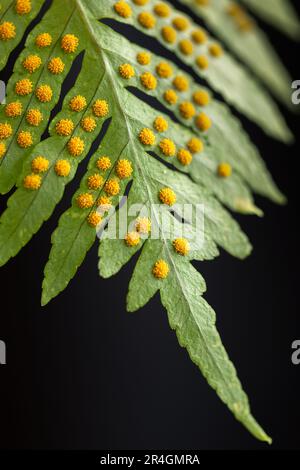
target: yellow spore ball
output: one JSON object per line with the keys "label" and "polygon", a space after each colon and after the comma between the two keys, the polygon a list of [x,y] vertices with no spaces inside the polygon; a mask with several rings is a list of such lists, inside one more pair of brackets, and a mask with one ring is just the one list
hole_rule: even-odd
{"label": "yellow spore ball", "polygon": [[175,29],[171,26],[163,26],[161,30],[161,34],[163,38],[167,43],[174,44],[177,38],[177,34]]}
{"label": "yellow spore ball", "polygon": [[33,89],[33,85],[31,80],[27,79],[22,79],[18,81],[15,86],[15,90],[16,94],[21,96],[25,96],[31,93]]}
{"label": "yellow spore ball", "polygon": [[163,96],[165,101],[169,104],[172,105],[176,104],[178,100],[178,97],[175,91],[171,89],[165,91]]}
{"label": "yellow spore ball", "polygon": [[2,142],[0,140],[0,159],[3,158],[6,152],[6,145]]}
{"label": "yellow spore ball", "polygon": [[96,120],[92,117],[86,116],[88,117],[83,118],[81,122],[81,126],[84,131],[89,132],[89,133],[94,131],[97,125]]}
{"label": "yellow spore ball", "polygon": [[17,141],[18,145],[22,148],[26,148],[30,147],[33,143],[33,139],[31,133],[27,131],[20,131],[17,137]]}
{"label": "yellow spore ball", "polygon": [[96,227],[101,223],[102,219],[101,215],[96,212],[97,211],[92,211],[89,215],[87,219],[87,223],[92,227]]}
{"label": "yellow spore ball", "polygon": [[139,138],[140,142],[144,145],[151,146],[155,144],[156,140],[156,138],[152,130],[148,128],[144,128],[140,131],[139,136]]}
{"label": "yellow spore ball", "polygon": [[75,35],[71,34],[67,34],[65,35],[64,35],[61,41],[61,48],[67,53],[74,53],[77,49],[79,44],[79,40]]}
{"label": "yellow spore ball", "polygon": [[97,207],[99,207],[102,212],[103,213],[108,212],[112,206],[111,199],[107,196],[101,196],[101,197],[97,199],[96,203]]}
{"label": "yellow spore ball", "polygon": [[214,44],[210,44],[209,49],[210,55],[217,58],[223,55],[224,52],[223,49],[221,45],[217,43],[212,43]]}
{"label": "yellow spore ball", "polygon": [[175,251],[182,256],[186,256],[189,252],[190,250],[190,246],[188,240],[184,238],[178,238],[174,240],[172,244]]}
{"label": "yellow spore ball", "polygon": [[224,162],[224,163],[219,164],[218,169],[218,175],[223,178],[227,178],[227,177],[231,176],[232,172],[232,168],[230,164]]}
{"label": "yellow spore ball", "polygon": [[56,124],[55,129],[57,134],[61,136],[68,136],[73,132],[74,128],[74,124],[72,120],[68,119],[60,119]]}
{"label": "yellow spore ball", "polygon": [[40,188],[42,180],[39,174],[32,174],[26,176],[23,181],[23,187],[30,190],[37,190]]}
{"label": "yellow spore ball", "polygon": [[31,74],[33,73],[41,66],[42,62],[41,58],[37,55],[29,55],[29,56],[25,58],[22,64],[25,69]]}
{"label": "yellow spore ball", "polygon": [[127,233],[124,240],[125,242],[128,247],[133,247],[137,246],[140,242],[140,236],[138,232],[134,231]]}
{"label": "yellow spore ball", "polygon": [[130,161],[126,159],[122,159],[117,162],[116,168],[115,170],[117,175],[120,179],[124,179],[129,178],[132,174],[133,170],[132,165]]}
{"label": "yellow spore ball", "polygon": [[124,63],[119,66],[119,73],[123,79],[129,79],[135,76],[135,72],[134,67],[130,64],[128,63]]}
{"label": "yellow spore ball", "polygon": [[138,20],[141,25],[145,28],[148,29],[153,29],[156,24],[156,20],[154,16],[149,12],[141,12],[138,16]]}
{"label": "yellow spore ball", "polygon": [[210,129],[212,125],[212,122],[210,118],[204,113],[200,113],[196,118],[196,126],[202,131],[206,131]]}
{"label": "yellow spore ball", "polygon": [[171,9],[168,4],[164,3],[165,2],[161,2],[155,5],[153,10],[156,15],[164,18],[169,16],[171,12]]}
{"label": "yellow spore ball", "polygon": [[31,2],[30,0],[17,0],[15,5],[15,9],[18,15],[24,15],[30,13],[31,9],[32,9]]}
{"label": "yellow spore ball", "polygon": [[206,55],[201,55],[196,58],[196,63],[198,67],[202,70],[206,70],[209,66],[209,61]]}
{"label": "yellow spore ball", "polygon": [[87,209],[92,207],[94,203],[94,199],[92,195],[88,193],[83,193],[79,195],[78,195],[76,199],[77,206],[82,209]]}
{"label": "yellow spore ball", "polygon": [[108,194],[110,196],[114,196],[118,195],[120,191],[120,187],[119,182],[115,179],[109,179],[105,184],[104,189],[107,195]]}
{"label": "yellow spore ball", "polygon": [[150,0],[133,0],[133,3],[139,6],[143,6],[147,4],[149,1]]}
{"label": "yellow spore ball", "polygon": [[72,137],[69,141],[67,146],[68,150],[71,155],[76,157],[81,155],[83,153],[85,146],[84,142],[81,138],[77,137]]}
{"label": "yellow spore ball", "polygon": [[193,93],[193,99],[196,104],[200,106],[207,106],[210,102],[210,96],[208,92],[204,90],[198,90]]}
{"label": "yellow spore ball", "polygon": [[248,32],[253,30],[255,25],[254,21],[251,20],[247,15],[243,14],[240,15],[236,17],[236,22],[238,29],[242,32]]}
{"label": "yellow spore ball", "polygon": [[174,78],[173,83],[174,87],[179,91],[182,92],[187,91],[189,88],[189,82],[187,78],[185,76],[181,75],[178,75]]}
{"label": "yellow spore ball", "polygon": [[13,130],[11,125],[7,123],[0,123],[0,139],[6,139],[12,136]]}
{"label": "yellow spore ball", "polygon": [[177,154],[177,158],[180,163],[184,166],[187,166],[191,164],[193,158],[189,150],[184,149],[180,149]]}
{"label": "yellow spore ball", "polygon": [[48,68],[49,72],[55,75],[59,75],[60,74],[64,71],[65,65],[63,61],[62,61],[60,57],[55,57],[51,59],[48,64]]}
{"label": "yellow spore ball", "polygon": [[26,114],[26,119],[27,123],[35,127],[39,126],[43,119],[43,116],[40,110],[36,108],[32,108],[28,110]]}
{"label": "yellow spore ball", "polygon": [[190,152],[194,154],[195,153],[199,153],[203,151],[204,150],[204,146],[203,142],[199,138],[193,137],[188,141],[187,146]]}
{"label": "yellow spore ball", "polygon": [[107,156],[102,156],[97,160],[97,164],[96,164],[98,169],[102,171],[106,171],[111,168],[112,162],[111,164],[111,159]]}
{"label": "yellow spore ball", "polygon": [[173,73],[173,69],[171,65],[167,62],[160,62],[156,67],[156,73],[162,78],[167,78],[171,77]]}
{"label": "yellow spore ball", "polygon": [[96,173],[96,174],[89,176],[87,182],[88,188],[91,190],[98,190],[103,185],[104,181],[102,176]]}
{"label": "yellow spore ball", "polygon": [[48,85],[40,85],[36,90],[35,94],[38,100],[43,103],[46,103],[51,101],[53,94],[52,88]]}
{"label": "yellow spore ball", "polygon": [[187,18],[180,16],[175,18],[174,18],[172,22],[173,26],[179,31],[184,31],[188,28],[190,24]]}
{"label": "yellow spore ball", "polygon": [[158,132],[165,132],[168,128],[169,127],[168,123],[166,119],[160,116],[158,116],[154,121],[153,125],[154,125],[155,130]]}
{"label": "yellow spore ball", "polygon": [[17,102],[12,102],[6,105],[5,108],[5,113],[7,117],[13,118],[17,117],[21,115],[23,110],[22,103],[19,101],[15,101]]}
{"label": "yellow spore ball", "polygon": [[114,4],[114,9],[116,13],[120,16],[124,18],[128,18],[131,17],[132,13],[132,10],[130,6],[127,2],[120,0]]}
{"label": "yellow spore ball", "polygon": [[159,192],[159,198],[162,203],[167,205],[170,206],[174,205],[176,202],[176,195],[174,191],[170,188],[166,187],[167,188],[162,188]]}
{"label": "yellow spore ball", "polygon": [[160,259],[161,260],[156,261],[152,269],[152,273],[155,278],[160,279],[166,279],[169,274],[170,269],[168,264],[164,260]]}
{"label": "yellow spore ball", "polygon": [[69,162],[67,160],[61,159],[56,162],[55,165],[54,169],[57,176],[64,177],[68,176],[70,174],[71,166]]}
{"label": "yellow spore ball", "polygon": [[239,16],[242,14],[244,14],[244,12],[243,8],[234,2],[231,2],[229,6],[228,6],[226,10],[227,14],[234,17]]}
{"label": "yellow spore ball", "polygon": [[196,112],[194,105],[190,102],[186,101],[181,103],[180,102],[179,109],[180,113],[183,118],[185,119],[189,119],[195,116]]}
{"label": "yellow spore ball", "polygon": [[7,22],[7,21],[0,24],[0,40],[5,41],[11,40],[11,39],[15,38],[16,34],[16,26],[11,22]]}
{"label": "yellow spore ball", "polygon": [[173,141],[167,138],[163,139],[162,139],[159,144],[159,147],[161,151],[165,156],[172,157],[175,155],[176,151],[176,146]]}
{"label": "yellow spore ball", "polygon": [[52,36],[48,33],[42,33],[38,35],[35,40],[35,44],[40,48],[49,47],[52,43]]}
{"label": "yellow spore ball", "polygon": [[191,55],[193,52],[193,45],[191,41],[187,39],[184,39],[179,42],[179,48],[181,52],[185,55]]}
{"label": "yellow spore ball", "polygon": [[95,116],[98,117],[102,118],[106,116],[109,112],[109,106],[106,100],[97,99],[93,105],[92,109]]}
{"label": "yellow spore ball", "polygon": [[149,233],[151,229],[151,222],[149,218],[145,217],[138,217],[135,224],[136,231],[141,234],[145,235]]}
{"label": "yellow spore ball", "polygon": [[42,156],[38,156],[34,158],[31,163],[31,168],[34,173],[43,173],[47,171],[49,167],[49,160]]}
{"label": "yellow spore ball", "polygon": [[140,65],[146,65],[150,64],[151,60],[151,54],[148,52],[144,51],[137,53],[137,60]]}
{"label": "yellow spore ball", "polygon": [[74,96],[70,101],[69,106],[71,110],[77,112],[81,112],[87,105],[86,99],[85,97],[81,95],[76,95],[78,96]]}
{"label": "yellow spore ball", "polygon": [[205,44],[207,41],[207,35],[205,31],[201,28],[197,28],[199,29],[193,31],[191,35],[191,37],[195,44]]}
{"label": "yellow spore ball", "polygon": [[140,80],[142,84],[146,89],[150,90],[154,90],[157,86],[157,80],[153,74],[149,72],[145,72],[140,76]]}

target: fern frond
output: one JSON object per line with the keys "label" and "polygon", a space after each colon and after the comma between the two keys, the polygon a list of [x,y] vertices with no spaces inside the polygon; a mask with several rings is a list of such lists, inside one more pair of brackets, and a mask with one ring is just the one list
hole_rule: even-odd
{"label": "fern frond", "polygon": [[[240,6],[230,0],[220,0],[212,1],[207,4],[202,4],[194,0],[181,0],[182,3],[193,9],[200,18],[204,20],[216,35],[246,63],[258,76],[263,81],[273,94],[287,106],[291,108],[290,90],[291,78],[278,56],[267,37],[255,22],[254,18]],[[269,5],[268,10],[276,10],[276,7]],[[265,4],[263,1],[258,3]]]}
{"label": "fern frond", "polygon": [[9,40],[1,41],[0,70],[4,67],[8,59],[10,54],[16,46],[20,41],[27,28],[30,24],[32,20],[36,17],[42,6],[44,2],[43,0],[36,0],[30,7],[30,11],[25,14],[19,14],[17,10],[17,2],[10,0],[2,0],[0,6],[0,24],[7,23],[11,25],[11,32]]}
{"label": "fern frond", "polygon": [[259,16],[265,21],[271,24],[276,27],[289,36],[294,39],[299,39],[300,35],[300,22],[297,13],[292,5],[289,0],[266,0],[262,2],[258,0],[242,0],[245,5],[249,7],[255,13]]}
{"label": "fern frond", "polygon": [[[254,77],[250,76],[244,67],[222,48],[216,52],[211,52],[211,47],[216,45],[216,40],[205,31],[206,40],[203,44],[192,43],[191,34],[199,29],[198,25],[181,12],[170,6],[170,14],[166,17],[153,17],[152,11],[155,1],[149,0],[144,7],[132,4],[132,16],[124,18],[111,8],[111,3],[104,0],[92,0],[90,6],[94,15],[100,19],[109,18],[133,25],[144,33],[156,38],[166,47],[177,55],[183,63],[191,67],[198,76],[205,80],[231,104],[250,119],[263,128],[266,133],[285,142],[290,142],[294,139],[286,125],[278,108],[267,92],[257,81]],[[151,26],[142,25],[141,13],[146,13],[155,19]],[[173,23],[179,18],[184,20],[188,26],[182,30],[175,29]],[[174,31],[175,37],[164,39],[164,28],[170,28]],[[182,41],[188,41],[192,47],[188,54],[181,49]]]}
{"label": "fern frond", "polygon": [[[67,287],[97,237],[101,231],[99,271],[103,278],[113,276],[139,251],[139,257],[130,283],[127,303],[128,311],[134,311],[146,304],[158,290],[168,314],[170,325],[176,332],[179,341],[219,396],[237,418],[260,440],[271,441],[251,415],[247,398],[221,342],[215,326],[215,313],[202,297],[206,290],[205,281],[190,263],[194,260],[210,260],[218,256],[220,247],[241,260],[252,252],[249,240],[224,206],[237,212],[261,215],[260,209],[256,207],[252,193],[258,193],[280,204],[286,200],[273,181],[258,151],[227,105],[215,99],[211,91],[174,63],[131,43],[127,39],[99,20],[115,20],[127,23],[160,40],[163,45],[177,54],[182,63],[189,65],[228,100],[271,135],[284,141],[290,141],[292,137],[276,105],[266,91],[244,68],[222,49],[212,49],[213,39],[205,33],[206,45],[194,45],[190,54],[183,53],[197,27],[189,18],[187,28],[181,28],[187,18],[165,2],[168,14],[162,17],[155,8],[159,3],[149,0],[143,8],[135,2],[92,0],[54,1],[39,24],[28,35],[25,46],[17,60],[7,87],[7,103],[0,112],[2,155],[0,162],[0,191],[4,194],[16,187],[0,220],[0,266],[16,255],[51,215],[64,193],[65,187],[75,176],[80,163],[88,159],[87,169],[72,200],[71,206],[61,217],[52,238],[52,246],[43,284],[42,305],[46,304]],[[0,25],[8,21],[15,26],[16,36],[0,40],[2,67],[43,4],[37,1],[26,3],[33,7],[24,15],[17,14],[15,2],[5,2]],[[128,193],[128,208],[140,203],[139,213],[129,214],[127,226],[116,225],[120,237],[113,239],[107,238],[107,225],[112,219],[111,207],[127,214],[127,205],[118,207],[119,197]],[[60,101],[63,83],[76,59],[82,61],[76,81],[60,105],[61,109],[56,115],[56,106]],[[209,66],[205,70],[195,66],[198,56],[209,58]],[[199,230],[197,215],[198,205],[204,206],[204,225]],[[176,43],[165,42],[164,27],[176,35]],[[176,233],[183,228],[191,241],[176,238]],[[144,212],[153,214],[151,230],[145,221]],[[188,203],[194,211],[187,215],[181,208]],[[143,219],[147,230],[138,230],[137,222]],[[154,238],[146,236],[155,229],[160,236]],[[166,112],[156,112],[158,103]],[[145,102],[152,97],[151,106]]]}

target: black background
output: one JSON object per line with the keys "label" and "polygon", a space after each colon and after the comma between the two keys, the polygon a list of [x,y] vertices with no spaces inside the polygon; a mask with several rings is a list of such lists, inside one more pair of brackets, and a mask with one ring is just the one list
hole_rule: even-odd
{"label": "black background", "polygon": [[[291,343],[300,337],[298,301],[298,243],[299,133],[299,118],[284,111],[286,118],[298,141],[293,147],[287,147],[268,138],[253,124],[241,117],[243,124],[261,151],[276,181],[289,198],[287,207],[278,207],[258,197],[256,202],[265,212],[264,220],[253,217],[237,217],[255,247],[251,258],[241,262],[224,253],[215,262],[197,264],[209,284],[206,298],[217,311],[219,331],[251,402],[253,413],[275,440],[271,448],[253,439],[234,418],[209,387],[184,350],[179,347],[175,335],[169,328],[166,314],[157,296],[139,312],[129,315],[125,310],[125,298],[134,260],[116,276],[108,280],[100,279],[97,272],[97,243],[93,248],[66,291],[44,308],[40,307],[40,292],[44,267],[49,253],[51,233],[56,226],[59,216],[69,205],[76,181],[68,187],[64,200],[56,210],[54,215],[21,253],[0,270],[1,299],[0,338],[7,344],[7,365],[0,368],[0,449],[175,449],[296,449],[300,447],[300,418],[299,385],[300,368],[291,364]],[[295,79],[300,79],[299,60],[299,46],[264,24],[264,28]],[[150,40],[125,28],[130,38],[150,48]],[[9,77],[16,54],[13,55],[8,66],[0,76],[4,81]],[[153,48],[160,53],[171,58],[157,43]],[[5,208],[5,198],[1,197],[1,209]],[[82,175],[86,166],[85,161],[79,170]]]}

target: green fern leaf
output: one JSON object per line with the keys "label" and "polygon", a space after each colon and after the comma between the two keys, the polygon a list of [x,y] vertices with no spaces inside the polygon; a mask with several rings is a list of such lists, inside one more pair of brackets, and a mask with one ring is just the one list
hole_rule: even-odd
{"label": "green fern leaf", "polygon": [[22,37],[31,21],[35,18],[39,11],[43,3],[43,0],[36,0],[31,7],[29,12],[25,14],[21,14],[22,8],[18,14],[18,9],[17,7],[18,3],[10,0],[2,0],[0,6],[0,23],[9,23],[12,27],[10,32],[11,36],[10,40],[1,41],[0,69],[4,67],[8,59],[10,54],[16,46]]}
{"label": "green fern leaf", "polygon": [[[241,260],[251,253],[251,243],[225,207],[237,212],[262,215],[251,193],[258,193],[280,204],[286,200],[273,181],[258,151],[226,104],[215,99],[212,92],[175,64],[134,44],[99,20],[117,19],[159,38],[166,47],[177,53],[182,62],[193,67],[195,51],[190,58],[178,51],[178,45],[165,43],[160,36],[162,28],[170,25],[180,13],[164,4],[171,16],[163,17],[154,9],[157,2],[148,1],[144,9],[135,2],[71,0],[65,3],[55,0],[40,22],[27,37],[25,45],[15,64],[12,76],[7,86],[7,104],[0,109],[0,191],[4,194],[15,188],[0,219],[0,266],[18,253],[51,215],[64,193],[65,187],[76,175],[79,165],[88,159],[87,169],[67,211],[63,213],[52,236],[52,246],[44,277],[42,299],[43,306],[65,289],[83,262],[88,251],[99,235],[99,269],[102,277],[109,277],[117,273],[135,254],[139,255],[129,288],[126,307],[132,312],[146,304],[158,290],[168,314],[170,325],[176,332],[179,341],[224,403],[254,436],[267,442],[271,441],[251,415],[247,398],[220,340],[215,325],[215,313],[202,297],[206,290],[205,281],[192,265],[192,261],[212,260],[219,255],[219,247]],[[270,134],[288,142],[292,136],[275,104],[264,89],[228,53],[220,57],[211,57],[209,69],[198,74]],[[2,2],[0,27],[0,49],[3,66],[44,3],[24,0],[20,4],[29,10],[20,15],[17,10],[18,2]],[[62,93],[62,86],[75,60],[83,61],[75,83],[62,101],[60,112],[55,111]],[[116,222],[117,238],[108,237],[110,224],[114,219],[115,211],[126,216],[126,223]],[[179,40],[187,39],[195,27],[190,20],[188,31],[175,32]],[[203,211],[203,225],[199,225],[199,206]],[[127,206],[118,198],[126,193],[128,197]],[[127,211],[136,204],[140,205],[136,214]],[[156,112],[158,103],[164,107],[165,112]],[[187,204],[193,209],[187,213],[183,209]],[[151,228],[145,213],[151,213]],[[207,45],[196,52],[207,53]],[[186,237],[176,238],[183,229]],[[16,34],[10,38],[12,23]],[[153,27],[145,29],[146,19]],[[145,10],[144,21],[138,15]],[[151,97],[151,106],[145,102]],[[147,236],[156,232],[158,237]],[[144,229],[138,228],[143,221]]]}
{"label": "green fern leaf", "polygon": [[[292,80],[269,41],[267,37],[255,22],[253,18],[241,7],[229,0],[219,0],[211,2],[207,5],[202,5],[195,0],[181,0],[182,3],[188,6],[192,9],[196,9],[197,14],[212,30],[231,49],[237,54],[239,58],[247,64],[270,89],[278,99],[280,99],[285,106],[291,107],[291,92],[290,85]],[[276,10],[273,5],[271,10]],[[261,4],[265,2],[258,2]]]}
{"label": "green fern leaf", "polygon": [[[200,28],[193,21],[172,7],[170,16],[156,19],[152,27],[141,25],[141,12],[151,14],[155,1],[149,0],[144,9],[137,5],[132,5],[133,15],[125,19],[114,11],[111,7],[111,3],[104,0],[91,0],[90,7],[96,17],[103,18],[110,18],[133,25],[145,33],[150,35],[161,41],[163,45],[173,52],[187,65],[193,68],[194,72],[209,83],[216,91],[222,94],[227,101],[264,129],[266,133],[285,142],[290,142],[294,139],[276,105],[266,91],[233,57],[223,50],[221,56],[216,58],[209,53],[210,46],[216,44],[215,40],[205,31],[208,41],[203,44],[191,45],[191,32]],[[189,26],[186,30],[176,31],[173,26],[173,22],[178,17],[185,20]],[[165,27],[174,29],[174,41],[166,41],[162,36],[162,32]],[[188,41],[192,47],[188,54],[182,51],[180,47],[181,41]],[[204,64],[199,64],[199,58],[204,60]],[[207,68],[207,59],[209,64]]]}
{"label": "green fern leaf", "polygon": [[300,35],[300,24],[299,19],[295,10],[289,0],[266,0],[262,2],[258,0],[242,0],[250,9],[264,20],[269,23],[276,27],[289,36],[294,39],[299,39]]}

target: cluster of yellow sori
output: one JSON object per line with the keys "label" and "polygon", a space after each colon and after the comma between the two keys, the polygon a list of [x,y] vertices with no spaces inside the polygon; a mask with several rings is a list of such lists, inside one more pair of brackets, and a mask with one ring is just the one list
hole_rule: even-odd
{"label": "cluster of yellow sori", "polygon": [[[111,158],[105,155],[98,158],[96,164],[96,171],[90,174],[87,179],[86,184],[88,192],[80,193],[76,198],[76,204],[81,209],[89,209],[96,208],[97,210],[90,211],[86,222],[92,227],[96,227],[102,220],[102,215],[109,210],[112,204],[111,197],[117,196],[120,192],[120,181],[131,177],[133,170],[131,162],[127,159],[119,159],[114,168],[115,176],[105,175],[112,167],[112,163]],[[95,192],[101,193],[95,196]],[[104,190],[105,195],[101,194]]]}
{"label": "cluster of yellow sori", "polygon": [[[186,145],[187,148],[181,148],[177,149],[176,145],[173,140],[167,137],[163,137],[158,143],[158,147],[161,153],[166,157],[173,157],[176,155],[177,159],[181,165],[186,166],[190,165],[193,159],[193,154],[202,152],[204,148],[203,142],[199,138],[195,137],[190,138]],[[157,136],[152,129],[148,128],[143,128],[139,133],[139,139],[141,143],[145,146],[152,146],[156,145],[157,141]],[[163,133],[167,131],[169,126],[168,122],[165,117],[157,116],[153,123],[153,127],[157,133]]]}
{"label": "cluster of yellow sori", "polygon": [[241,6],[234,2],[231,2],[229,6],[227,6],[226,11],[229,16],[231,16],[234,22],[238,29],[243,32],[248,32],[252,30],[254,26],[254,22],[249,16],[242,6]]}
{"label": "cluster of yellow sori", "polygon": [[[162,279],[162,280],[167,278],[170,272],[170,267],[168,263],[163,259],[158,259],[155,263],[152,269],[152,273],[154,277],[158,279]],[[187,239],[183,238],[177,238],[173,240],[172,245],[174,250],[178,255],[183,256],[187,256],[190,252],[190,245]]]}
{"label": "cluster of yellow sori", "polygon": [[[205,90],[200,88],[193,93],[190,101],[186,101],[178,102],[180,93],[188,93],[190,86],[189,79],[185,76],[181,74],[174,75],[173,67],[169,62],[161,61],[155,66],[155,71],[159,79],[171,79],[173,88],[166,89],[163,93],[163,98],[169,106],[177,105],[179,114],[183,119],[188,120],[195,119],[195,125],[200,131],[204,132],[209,130],[212,124],[211,119],[203,111],[197,114],[196,106],[205,107],[210,103],[210,94]],[[157,79],[153,73],[147,71],[140,74],[140,81],[143,87],[150,91],[154,90],[157,86]],[[119,66],[119,73],[123,79],[128,80],[136,76],[136,72],[134,66],[129,63],[124,63]],[[137,54],[137,62],[141,65],[145,65],[150,64],[151,60],[150,52],[142,51]],[[218,49],[218,45],[211,45],[211,47]]]}
{"label": "cluster of yellow sori", "polygon": [[[23,184],[24,188],[30,190],[38,190],[42,183],[42,178],[43,174],[47,172],[50,167],[50,163],[48,159],[44,156],[39,155],[35,156],[31,162],[31,167],[32,173],[24,177]],[[58,177],[65,177],[69,176],[71,169],[71,165],[69,161],[65,159],[60,159],[56,161],[54,167],[54,171]]]}
{"label": "cluster of yellow sori", "polygon": [[[97,126],[97,122],[96,118],[104,118],[109,112],[109,106],[107,101],[103,99],[96,99],[92,105],[90,114],[86,114],[82,119],[80,123],[81,129],[88,133],[93,132]],[[85,151],[85,143],[82,137],[76,136],[72,136],[67,144],[67,148],[70,155],[74,157],[79,157]],[[62,118],[56,123],[55,127],[56,133],[60,136],[67,137],[74,133],[75,125],[72,119],[68,118]],[[81,95],[76,95],[69,101],[69,109],[75,113],[80,113],[84,111],[87,106],[87,101],[85,97]]]}
{"label": "cluster of yellow sori", "polygon": [[[190,56],[197,53],[197,47],[206,44],[208,40],[207,33],[200,27],[194,28],[187,17],[180,15],[174,16],[170,19],[172,11],[169,5],[164,2],[159,2],[154,5],[152,12],[148,11],[140,11],[137,15],[137,20],[142,27],[149,30],[153,29],[157,23],[157,17],[161,20],[166,20],[166,24],[161,27],[160,33],[164,41],[170,44],[176,44],[181,54],[186,56]],[[208,55],[218,59],[223,53],[223,49],[218,43],[211,43],[207,49],[208,54],[196,55],[196,65],[202,70],[208,69],[209,61]],[[124,19],[130,18],[133,14],[132,8],[128,2],[122,0],[116,2],[113,7],[116,13]],[[136,5],[141,6],[147,5],[148,1],[142,0],[133,1]],[[139,63],[145,66],[148,62],[144,63],[144,59],[141,55]],[[180,33],[184,33],[184,37],[180,39]],[[209,3],[203,0],[203,5]],[[186,36],[190,29],[189,37]]]}
{"label": "cluster of yellow sori", "polygon": [[[0,24],[0,40],[5,41],[11,40],[15,38],[16,34],[16,27],[13,22],[7,21],[5,21]],[[30,13],[32,8],[30,0],[16,0],[14,8],[16,13],[21,16],[26,15]]]}
{"label": "cluster of yellow sori", "polygon": [[31,162],[31,167],[32,173],[25,176],[23,183],[24,188],[30,190],[34,191],[39,189],[42,183],[42,174],[48,171],[49,167],[50,164],[48,159],[43,156],[39,155],[38,154]]}
{"label": "cluster of yellow sori", "polygon": [[[52,87],[46,83],[38,83],[34,91],[34,85],[32,79],[27,77],[19,79],[16,83],[14,90],[19,99],[8,103],[5,107],[5,115],[10,119],[19,118],[23,112],[23,105],[21,100],[34,92],[38,101],[42,104],[51,102],[53,95]],[[43,65],[42,60],[39,54],[30,54],[23,59],[22,64],[23,69],[31,76]],[[74,34],[67,34],[62,37],[60,45],[63,52],[69,54],[75,52],[79,44],[79,40]],[[33,127],[37,127],[43,122],[43,114],[41,109],[28,107],[24,117],[27,123]],[[34,144],[33,134],[29,131],[21,131],[15,136],[19,147],[26,149]],[[57,75],[63,73],[65,65],[61,57],[53,57],[48,61],[47,70],[52,74]],[[7,40],[15,36],[16,32],[15,26],[11,23],[7,22],[0,25],[0,39]],[[52,36],[48,33],[41,33],[35,39],[35,44],[38,49],[49,47],[52,43]],[[18,15],[24,15],[30,13],[31,9],[31,2],[28,0],[18,0],[15,4],[15,9]],[[61,120],[56,127],[58,135],[68,135],[73,131],[72,122],[69,120]],[[84,145],[77,137],[69,143],[70,154],[79,155],[84,150]],[[7,123],[0,123],[0,140],[11,138],[13,134],[13,129],[11,124]],[[90,132],[95,129],[96,125],[95,121],[87,118],[82,121],[82,128],[88,132]],[[0,152],[0,159],[6,154],[6,145],[1,141]],[[38,175],[33,175],[33,179],[34,183],[31,189],[38,189],[37,181],[41,179]],[[30,188],[30,177],[26,185],[23,186]]]}
{"label": "cluster of yellow sori", "polygon": [[[147,218],[137,218],[135,226],[135,230],[127,233],[124,240],[126,245],[129,247],[137,247],[140,243],[141,239],[140,234],[143,233],[139,228],[142,222],[142,228],[148,232],[145,233],[149,233],[151,226],[151,221]],[[170,272],[170,267],[168,263],[163,259],[158,259],[154,264],[152,268],[152,273],[155,278],[159,280],[163,280],[167,278]],[[187,256],[190,251],[190,245],[187,239],[183,238],[175,238],[172,243],[173,248],[176,253],[181,256]]]}
{"label": "cluster of yellow sori", "polygon": [[139,245],[142,236],[145,238],[149,233],[151,230],[151,220],[147,217],[138,217],[135,221],[135,229],[132,231],[127,233],[124,239],[125,243],[128,247],[135,247]]}

